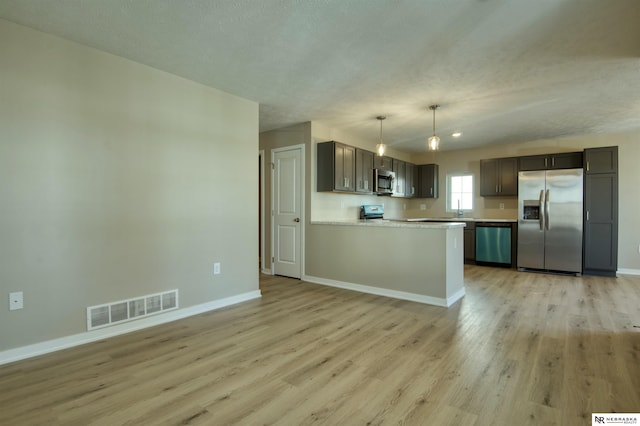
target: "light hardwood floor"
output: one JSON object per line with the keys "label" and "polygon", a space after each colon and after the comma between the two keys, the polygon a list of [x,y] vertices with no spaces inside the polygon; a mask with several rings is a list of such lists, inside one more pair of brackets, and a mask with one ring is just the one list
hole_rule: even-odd
{"label": "light hardwood floor", "polygon": [[424,425],[591,425],[591,412],[640,412],[640,327],[640,277],[598,278],[534,274],[496,268],[465,266],[466,297],[448,309],[321,286],[280,277],[260,276],[262,299],[103,341],[0,367],[0,425],[118,425],[195,424],[364,425],[391,424]]}

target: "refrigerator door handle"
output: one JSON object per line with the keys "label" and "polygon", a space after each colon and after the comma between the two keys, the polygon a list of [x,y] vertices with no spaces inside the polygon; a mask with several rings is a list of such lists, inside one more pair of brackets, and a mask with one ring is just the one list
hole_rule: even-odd
{"label": "refrigerator door handle", "polygon": [[545,230],[544,229],[545,221],[544,216],[545,218],[544,209],[544,190],[540,190],[539,205],[539,226],[541,231]]}
{"label": "refrigerator door handle", "polygon": [[550,210],[549,212],[550,206],[550,190],[547,189],[546,193],[545,202],[545,207],[544,211],[545,217],[546,226],[546,230],[550,230],[550,223],[549,216]]}

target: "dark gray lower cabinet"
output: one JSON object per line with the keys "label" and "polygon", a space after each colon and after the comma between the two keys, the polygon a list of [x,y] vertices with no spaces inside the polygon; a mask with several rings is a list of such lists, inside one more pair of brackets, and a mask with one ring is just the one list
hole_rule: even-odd
{"label": "dark gray lower cabinet", "polygon": [[475,223],[470,221],[466,222],[466,226],[464,229],[464,262],[474,264],[475,262],[475,247],[476,243],[475,230]]}
{"label": "dark gray lower cabinet", "polygon": [[584,211],[584,253],[583,266],[584,274],[590,275],[615,276],[617,271],[618,221],[618,176],[617,169],[618,158],[617,147],[585,149]]}

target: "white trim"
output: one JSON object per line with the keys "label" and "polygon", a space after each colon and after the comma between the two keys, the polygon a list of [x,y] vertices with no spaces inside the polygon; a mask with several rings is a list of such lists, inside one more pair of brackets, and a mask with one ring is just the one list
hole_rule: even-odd
{"label": "white trim", "polygon": [[[302,278],[305,273],[305,232],[306,216],[305,212],[306,182],[306,157],[305,144],[299,144],[271,149],[271,164],[275,164],[273,161],[275,153],[296,150],[300,150],[301,161],[300,164],[300,195],[301,209],[300,213],[301,219],[300,228],[301,232],[300,241],[300,274]],[[272,211],[270,223],[271,223],[271,257],[274,258],[275,248],[274,244],[275,240],[274,235],[275,229],[274,216],[273,212],[274,208],[274,198],[275,194],[274,187],[274,169],[272,166],[271,171],[271,211]],[[271,270],[271,274],[275,274],[276,270],[274,262],[270,261]]]}
{"label": "white trim", "polygon": [[261,297],[261,292],[257,290],[189,307],[171,311],[164,314],[156,315],[138,320],[115,325],[110,327],[95,329],[90,331],[25,346],[0,352],[0,365],[9,363],[69,348],[135,331],[185,318]]}
{"label": "white trim", "polygon": [[400,291],[340,281],[311,276],[303,276],[303,280],[312,283],[334,287],[370,294],[427,304],[443,307],[449,307],[454,303],[465,295],[464,287],[447,299]]}
{"label": "white trim", "polygon": [[[474,173],[470,171],[463,171],[461,172],[451,172],[446,174],[445,179],[445,211],[448,213],[453,213],[457,212],[457,209],[450,209],[450,195],[451,197],[450,188],[450,183],[451,177],[466,176],[472,176],[472,184],[475,190],[476,178]],[[465,213],[472,213],[477,205],[473,196],[474,192],[472,192],[472,209],[461,209]]]}
{"label": "white trim", "polygon": [[632,269],[622,268],[617,270],[617,274],[630,275],[640,275],[640,270],[636,269]]}
{"label": "white trim", "polygon": [[262,273],[268,275],[273,275],[272,270],[269,268],[262,268]]}
{"label": "white trim", "polygon": [[265,229],[266,225],[265,218],[265,206],[266,202],[265,198],[266,194],[265,189],[265,150],[259,150],[260,174],[260,200],[259,213],[261,229],[260,242],[260,251],[261,255],[260,264],[263,269],[265,264],[266,259],[265,242]]}

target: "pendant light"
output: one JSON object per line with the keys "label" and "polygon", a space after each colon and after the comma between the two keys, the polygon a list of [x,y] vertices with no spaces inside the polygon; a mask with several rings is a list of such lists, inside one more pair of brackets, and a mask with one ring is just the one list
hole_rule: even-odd
{"label": "pendant light", "polygon": [[384,156],[385,150],[386,152],[386,146],[383,142],[382,131],[382,121],[386,119],[386,116],[380,116],[376,117],[380,122],[380,137],[379,142],[376,146],[376,150],[377,156],[381,157]]}
{"label": "pendant light", "polygon": [[433,111],[433,133],[431,137],[429,137],[427,143],[429,150],[434,151],[438,150],[439,148],[440,138],[436,135],[435,130],[435,115],[436,109],[440,106],[436,104],[429,106],[429,109]]}

